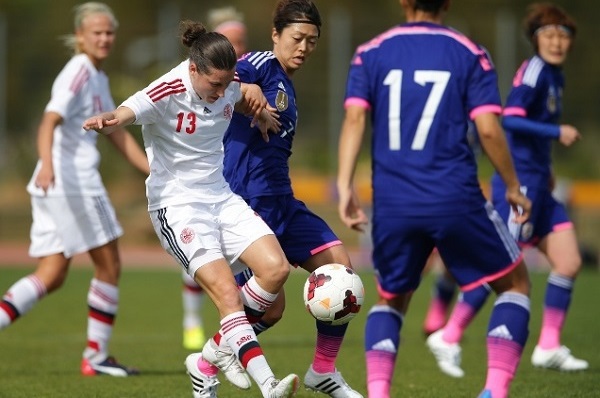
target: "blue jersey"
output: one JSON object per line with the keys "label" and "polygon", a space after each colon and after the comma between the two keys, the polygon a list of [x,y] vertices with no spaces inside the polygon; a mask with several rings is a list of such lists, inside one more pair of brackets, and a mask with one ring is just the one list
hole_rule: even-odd
{"label": "blue jersey", "polygon": [[272,51],[246,53],[243,58],[238,60],[236,69],[241,82],[256,84],[260,86],[270,105],[278,108],[281,131],[277,134],[271,134],[269,143],[264,141],[258,128],[250,128],[250,118],[235,112],[224,138],[224,174],[233,191],[246,199],[263,196],[292,194],[292,189],[289,174],[288,160],[291,155],[297,120],[296,95],[291,81]]}
{"label": "blue jersey", "polygon": [[486,51],[459,32],[444,26],[428,23],[409,23],[394,27],[357,48],[350,67],[346,91],[345,105],[355,104],[370,108],[372,117],[372,173],[375,210],[390,215],[437,215],[471,211],[475,205],[479,209],[484,201],[478,180],[476,160],[468,141],[468,121],[483,112],[501,113],[501,105],[495,69]]}
{"label": "blue jersey", "polygon": [[[564,77],[561,68],[546,63],[539,56],[535,56],[525,61],[518,70],[513,80],[513,87],[507,99],[503,116],[519,116],[538,123],[547,125],[548,129],[554,128],[559,122],[562,109],[561,101],[564,84]],[[550,135],[532,134],[506,128],[508,141],[521,185],[533,188],[547,189],[549,185],[551,168],[551,153],[552,143],[555,138]],[[494,176],[493,185],[502,186],[499,176]]]}

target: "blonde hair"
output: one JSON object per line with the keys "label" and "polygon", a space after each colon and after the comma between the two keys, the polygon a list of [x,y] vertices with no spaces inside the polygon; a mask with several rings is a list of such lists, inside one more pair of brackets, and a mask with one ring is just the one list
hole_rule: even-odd
{"label": "blonde hair", "polygon": [[214,31],[218,31],[218,28],[222,25],[231,22],[236,22],[243,25],[244,19],[243,14],[235,9],[232,5],[227,7],[224,7],[210,10],[207,17],[208,21],[208,26],[210,30]]}
{"label": "blonde hair", "polygon": [[[81,29],[84,19],[93,14],[105,14],[110,18],[114,28],[117,29],[119,24],[111,8],[106,4],[99,2],[88,2],[78,5],[73,8],[74,14],[74,31]],[[62,40],[65,46],[72,50],[74,54],[82,53],[77,42],[75,34],[69,34],[61,37]]]}

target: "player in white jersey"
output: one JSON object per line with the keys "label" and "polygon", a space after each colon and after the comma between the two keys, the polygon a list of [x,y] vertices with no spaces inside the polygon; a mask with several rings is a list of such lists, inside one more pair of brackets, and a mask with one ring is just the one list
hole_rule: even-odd
{"label": "player in white jersey", "polygon": [[[6,327],[30,310],[40,299],[61,287],[67,275],[71,259],[77,253],[88,252],[95,266],[95,272],[87,295],[88,308],[87,346],[84,351],[81,366],[82,374],[88,376],[103,374],[115,376],[127,376],[138,372],[118,363],[107,351],[118,306],[120,263],[117,240],[123,233],[98,171],[100,155],[96,147],[97,134],[85,131],[81,126],[84,120],[98,112],[114,108],[107,77],[100,67],[111,52],[118,24],[110,8],[101,3],[85,3],[75,8],[75,33],[66,43],[75,53],[54,81],[51,95],[38,130],[38,163],[27,189],[31,196],[33,218],[29,255],[40,259],[36,270],[11,286],[0,303],[0,329]],[[132,165],[148,175],[149,169],[145,154],[125,129],[118,129],[109,139]]]}
{"label": "player in white jersey", "polygon": [[[183,318],[183,347],[189,350],[201,350],[206,340],[202,318],[200,313],[204,302],[204,293],[202,289],[186,271],[182,268],[182,279],[183,283],[182,296]],[[243,15],[231,6],[212,9],[208,13],[208,25],[211,30],[222,34],[232,43],[238,59],[247,51],[247,30],[243,20]]]}
{"label": "player in white jersey", "polygon": [[[225,374],[237,386],[247,389],[252,385],[246,373],[238,371],[241,364],[257,383],[263,396],[271,398],[292,396],[298,388],[298,376],[292,373],[280,381],[275,379],[244,311],[263,312],[272,304],[288,276],[290,267],[274,234],[256,213],[238,196],[232,192],[223,175],[223,136],[235,111],[256,115],[252,123],[259,123],[265,139],[268,129],[279,130],[278,122],[267,109],[267,101],[257,85],[241,85],[235,78],[236,55],[230,42],[219,32],[207,32],[202,24],[184,20],[181,25],[183,44],[189,48],[189,58],[139,92],[133,95],[114,111],[100,114],[84,122],[84,129],[94,129],[108,135],[116,128],[134,123],[141,125],[151,171],[146,183],[149,211],[156,232],[163,246],[195,280],[212,299],[221,317],[221,333],[236,355]],[[204,353],[193,353],[186,358],[185,364],[192,381],[194,397],[215,397],[219,382],[216,375],[199,366]],[[237,260],[252,269],[255,276],[239,291],[231,267]],[[207,357],[204,352],[205,360],[218,364],[219,358]]]}

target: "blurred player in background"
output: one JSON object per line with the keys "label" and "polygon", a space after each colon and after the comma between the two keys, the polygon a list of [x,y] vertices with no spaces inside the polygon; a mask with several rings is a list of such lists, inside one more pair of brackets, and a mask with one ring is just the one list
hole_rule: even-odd
{"label": "blurred player in background", "polygon": [[[183,315],[183,345],[185,349],[197,351],[201,349],[206,341],[201,314],[204,298],[204,293],[201,287],[182,269],[183,287],[182,297]],[[210,30],[223,34],[233,45],[237,58],[240,58],[247,50],[247,36],[246,27],[243,21],[243,15],[233,7],[222,7],[224,8],[213,9],[208,12],[208,26]]]}
{"label": "blurred player in background", "polygon": [[[223,175],[223,137],[235,110],[255,116],[247,123],[257,123],[266,140],[268,128],[278,130],[278,122],[267,109],[267,101],[259,87],[240,83],[235,76],[236,56],[232,45],[222,34],[207,31],[201,23],[185,20],[181,24],[181,41],[189,50],[189,58],[126,100],[117,109],[94,116],[84,122],[84,127],[108,134],[121,127],[134,123],[141,125],[151,170],[146,185],[150,218],[162,246],[195,280],[211,298],[220,315],[222,342],[230,346],[235,356],[231,365],[246,368],[266,398],[290,397],[297,391],[299,378],[292,373],[281,380],[276,380],[244,311],[244,306],[254,313],[264,312],[273,302],[288,276],[290,267],[272,231],[240,197],[232,192]],[[203,373],[199,366],[202,361],[202,353],[192,353],[186,358],[185,365],[191,379],[194,398],[215,397],[219,382],[216,375]],[[238,289],[232,266],[238,259],[253,270],[255,275],[242,289]]]}
{"label": "blurred player in background", "polygon": [[[0,304],[0,328],[6,327],[30,310],[40,299],[61,287],[67,276],[71,259],[77,253],[88,252],[96,269],[87,295],[88,307],[87,346],[82,354],[81,373],[87,376],[102,374],[124,376],[135,374],[136,370],[119,364],[107,351],[119,303],[119,280],[121,268],[117,240],[123,233],[98,171],[100,155],[96,147],[97,133],[87,132],[81,127],[84,120],[98,112],[114,108],[107,77],[101,68],[113,48],[118,23],[111,9],[103,3],[89,2],[75,7],[75,34],[67,37],[65,44],[75,52],[73,56],[55,79],[51,94],[39,127],[37,140],[39,160],[27,188],[31,196],[33,220],[29,255],[40,259],[36,271],[11,285]],[[146,155],[131,135],[125,129],[119,129],[108,139],[131,164],[145,174],[149,173]]]}
{"label": "blurred player in background", "polygon": [[[505,199],[506,186],[498,175],[492,177],[492,196],[495,207],[521,246],[535,246],[548,258],[551,268],[546,290],[541,332],[531,359],[533,366],[564,371],[586,370],[589,362],[574,357],[568,348],[561,344],[560,336],[572,297],[574,282],[581,267],[581,258],[573,225],[568,216],[564,205],[553,197],[554,181],[551,159],[551,147],[555,139],[568,148],[581,138],[576,127],[560,123],[564,77],[561,68],[567,57],[576,33],[576,25],[573,19],[560,7],[547,3],[535,3],[529,6],[524,22],[525,33],[533,46],[535,55],[523,63],[517,71],[504,110],[502,123],[507,132],[508,140],[523,192],[533,203],[532,217],[523,225],[515,224],[509,205]],[[465,330],[487,298],[488,291],[478,288],[466,293],[453,312],[446,327],[438,333],[443,341],[456,350]]]}
{"label": "blurred player in background", "polygon": [[400,342],[400,332],[412,293],[419,285],[422,270],[433,248],[437,248],[443,260],[462,290],[470,290],[488,281],[498,295],[489,323],[487,336],[488,370],[486,382],[480,397],[506,398],[528,336],[529,308],[529,280],[521,252],[497,213],[483,195],[477,177],[477,164],[467,136],[469,118],[475,122],[482,148],[508,187],[507,198],[514,211],[521,206],[522,213],[515,220],[525,221],[530,211],[530,201],[522,194],[503,132],[498,121],[501,105],[496,73],[485,50],[457,31],[441,25],[450,0],[400,0],[408,23],[394,27],[358,47],[352,60],[348,77],[345,105],[346,113],[340,137],[338,184],[340,217],[347,226],[360,231],[368,220],[360,205],[352,182],[369,112],[372,124],[373,224],[372,229],[374,266],[377,272],[379,299],[368,315],[365,336],[368,393],[371,398],[391,397],[390,389]]}
{"label": "blurred player in background", "polygon": [[[289,161],[296,132],[298,113],[295,90],[292,79],[316,49],[321,30],[321,17],[315,4],[309,0],[279,0],[275,7],[272,33],[273,51],[250,51],[237,63],[237,72],[241,82],[256,84],[260,86],[271,105],[277,108],[282,130],[277,134],[271,135],[268,142],[263,141],[260,130],[250,127],[249,118],[240,114],[235,114],[224,139],[225,152],[224,165],[225,176],[233,191],[243,197],[246,201],[274,231],[290,263],[311,272],[320,266],[329,263],[340,263],[350,267],[350,259],[342,243],[326,223],[306,207],[304,203],[294,197],[289,174]],[[332,326],[316,320],[317,338],[316,347],[312,363],[305,374],[304,383],[306,387],[335,397],[358,398],[362,396],[347,384],[335,366],[336,360],[348,325]],[[257,335],[272,326],[281,318],[285,305],[285,298],[282,290],[273,306],[262,317],[248,314]],[[214,339],[209,339],[203,350],[204,357],[220,368],[226,366],[233,353],[225,344],[218,345]],[[243,286],[252,275],[251,271],[238,276],[238,283]],[[216,373],[218,368],[206,366],[206,371]]]}

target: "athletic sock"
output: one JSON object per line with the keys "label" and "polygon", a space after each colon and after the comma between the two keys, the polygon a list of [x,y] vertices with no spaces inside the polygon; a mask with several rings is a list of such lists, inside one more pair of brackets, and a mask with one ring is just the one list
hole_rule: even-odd
{"label": "athletic sock", "polygon": [[260,321],[266,310],[272,305],[278,294],[279,293],[269,293],[260,286],[256,280],[255,276],[252,276],[240,289],[241,296],[244,307],[244,310],[248,318],[249,324],[254,324]]}
{"label": "athletic sock", "polygon": [[485,284],[474,289],[462,293],[450,316],[448,321],[444,327],[444,331],[441,338],[446,342],[451,343],[459,343],[463,336],[464,332],[484,304],[490,292],[490,285]]}
{"label": "athletic sock", "polygon": [[99,280],[94,278],[91,282],[87,297],[89,310],[88,315],[87,340],[88,338],[87,346],[83,354],[84,358],[96,363],[101,362],[108,357],[108,343],[112,334],[113,327],[118,307],[119,295],[119,291],[118,287]]}
{"label": "athletic sock", "polygon": [[515,374],[521,358],[522,352],[528,337],[528,326],[530,315],[530,301],[528,297],[519,293],[507,292],[498,296],[491,314],[487,335],[488,369],[485,388],[491,391],[492,397],[507,397],[511,382]]}
{"label": "athletic sock", "polygon": [[5,294],[0,302],[0,330],[8,326],[30,310],[37,302],[47,294],[47,289],[39,278],[33,274],[31,274],[20,279],[11,286]]}
{"label": "athletic sock", "polygon": [[537,344],[543,349],[552,349],[560,347],[560,335],[565,322],[566,314],[570,305],[574,283],[574,279],[553,273],[551,273],[548,280],[544,304],[541,333]]}
{"label": "athletic sock", "polygon": [[335,371],[335,364],[348,324],[332,326],[324,323],[320,321],[316,321],[317,333],[317,338],[314,357],[312,364],[313,370],[317,373],[330,373]]}
{"label": "athletic sock", "polygon": [[182,273],[183,287],[182,294],[183,316],[183,326],[184,330],[198,327],[202,327],[202,319],[200,314],[202,306],[204,302],[204,293],[202,288],[184,271]]}
{"label": "athletic sock", "polygon": [[373,397],[385,398],[390,396],[390,388],[395,366],[396,359],[400,343],[400,333],[403,322],[403,315],[399,312],[388,306],[384,305],[375,305],[370,311],[367,317],[365,332],[365,346],[368,396]]}

